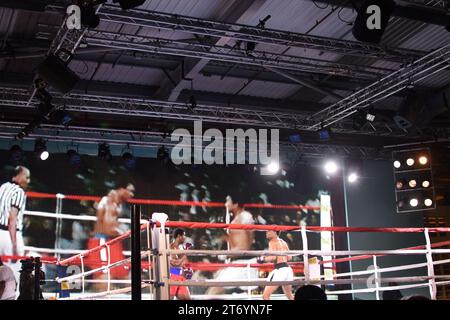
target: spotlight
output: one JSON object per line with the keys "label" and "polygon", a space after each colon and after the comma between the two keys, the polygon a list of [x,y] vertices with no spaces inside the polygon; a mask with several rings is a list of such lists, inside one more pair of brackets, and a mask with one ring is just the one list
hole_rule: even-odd
{"label": "spotlight", "polygon": [[349,183],[353,183],[357,181],[358,179],[358,175],[355,173],[351,173],[348,177],[348,179]]}
{"label": "spotlight", "polygon": [[393,164],[396,169],[397,167],[397,169],[401,167],[401,165],[400,161],[396,160]]}
{"label": "spotlight", "polygon": [[112,154],[111,154],[109,146],[105,143],[101,143],[98,147],[98,157],[103,160],[110,161],[112,158]]}
{"label": "spotlight", "polygon": [[397,207],[400,208],[400,209],[405,207],[405,201],[403,200],[399,200],[397,203]]}
{"label": "spotlight", "polygon": [[157,159],[165,164],[169,162],[168,161],[170,157],[168,150],[163,146],[162,146],[158,149],[157,154]]}
{"label": "spotlight", "polygon": [[412,198],[409,203],[411,207],[416,207],[418,204],[418,199],[416,198]]}
{"label": "spotlight", "polygon": [[126,168],[131,169],[135,169],[136,167],[136,160],[132,153],[127,151],[122,154],[122,159],[124,160],[124,164]]}
{"label": "spotlight", "polygon": [[413,179],[409,181],[408,184],[410,188],[415,188],[417,185],[417,181]]}
{"label": "spotlight", "polygon": [[144,4],[145,0],[113,0],[114,4],[115,3],[119,2],[120,6],[121,6],[122,10],[126,10],[137,7],[143,4]]}
{"label": "spotlight", "polygon": [[289,137],[289,141],[292,143],[300,143],[301,141],[301,136],[298,134],[293,134],[295,135],[290,135]]}
{"label": "spotlight", "polygon": [[59,124],[65,126],[67,126],[72,122],[73,118],[65,111],[60,109],[55,111],[50,116],[52,120]]}
{"label": "spotlight", "polygon": [[428,207],[432,206],[433,202],[431,199],[428,198],[424,200],[424,205]]}
{"label": "spotlight", "polygon": [[35,141],[34,151],[38,157],[42,160],[47,160],[49,156],[49,152],[47,150],[46,144],[44,140],[40,139],[39,139]]}
{"label": "spotlight", "polygon": [[406,161],[406,164],[409,166],[413,166],[415,162],[414,159],[410,158],[409,157]]}
{"label": "spotlight", "polygon": [[419,159],[419,163],[422,165],[426,165],[428,162],[428,158],[425,156],[421,156]]}
{"label": "spotlight", "polygon": [[328,161],[325,165],[324,167],[325,171],[329,174],[334,174],[337,170],[338,169],[337,164],[333,161]]}
{"label": "spotlight", "polygon": [[11,161],[16,164],[17,163],[19,163],[23,161],[24,153],[22,149],[19,145],[13,145],[10,150],[11,156]]}
{"label": "spotlight", "polygon": [[375,119],[375,114],[371,113],[367,113],[366,116],[366,120],[370,122],[373,122]]}
{"label": "spotlight", "polygon": [[428,180],[424,180],[423,182],[422,180],[422,187],[424,188],[428,188],[430,186],[430,182]]}
{"label": "spotlight", "polygon": [[269,173],[274,174],[278,172],[280,168],[279,164],[275,162],[270,162],[272,163],[268,164],[266,168]]}
{"label": "spotlight", "polygon": [[81,162],[81,157],[76,150],[72,149],[69,149],[67,152],[67,156],[69,160],[69,163],[74,166],[80,166]]}
{"label": "spotlight", "polygon": [[404,182],[402,181],[397,181],[396,184],[396,189],[400,190],[401,189],[404,187]]}
{"label": "spotlight", "polygon": [[330,131],[327,129],[323,129],[319,131],[319,139],[325,141],[325,140],[329,140],[330,138]]}

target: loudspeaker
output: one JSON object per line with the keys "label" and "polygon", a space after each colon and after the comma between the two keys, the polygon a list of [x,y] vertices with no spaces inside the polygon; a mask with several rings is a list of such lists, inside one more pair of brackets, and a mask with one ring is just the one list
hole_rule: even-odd
{"label": "loudspeaker", "polygon": [[397,112],[393,117],[393,119],[396,124],[400,129],[405,130],[417,125],[417,123],[420,119],[419,120],[419,116],[421,112],[424,107],[424,97],[417,93],[410,93],[401,104]]}
{"label": "loudspeaker", "polygon": [[55,89],[65,94],[66,93],[73,89],[73,88],[79,80],[79,77],[64,64],[60,59],[53,55],[49,55],[39,66],[37,70],[38,75],[43,79],[51,86]]}
{"label": "loudspeaker", "polygon": [[392,0],[366,0],[359,9],[352,31],[353,34],[356,39],[364,42],[379,43],[392,13],[395,8],[395,2]]}

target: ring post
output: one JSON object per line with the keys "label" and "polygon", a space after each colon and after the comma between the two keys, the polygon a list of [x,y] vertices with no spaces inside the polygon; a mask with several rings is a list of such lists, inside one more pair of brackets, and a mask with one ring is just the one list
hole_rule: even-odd
{"label": "ring post", "polygon": [[307,227],[303,226],[301,227],[302,243],[303,250],[304,270],[306,284],[309,284],[310,280],[309,269],[308,247],[307,239],[306,228]]}
{"label": "ring post", "polygon": [[[146,247],[148,253],[147,257],[148,263],[148,269],[147,267],[148,273],[148,280],[151,284],[154,279],[152,276],[151,265],[152,267],[152,256],[150,252],[150,251],[152,247],[151,234],[151,225],[150,221],[148,221],[146,230],[147,232],[147,249]],[[149,288],[149,292],[152,297],[154,294],[152,285],[151,285],[147,288]]]}
{"label": "ring post", "polygon": [[379,289],[379,284],[380,282],[378,268],[377,263],[377,259],[375,255],[373,255],[374,271],[374,278],[375,286],[376,300],[380,300]]}
{"label": "ring post", "polygon": [[107,272],[107,292],[110,292],[111,288],[111,258],[110,247],[108,243],[106,243],[107,253],[107,263],[108,267]]}
{"label": "ring post", "polygon": [[140,227],[141,211],[141,207],[137,205],[132,205],[131,210],[131,283],[132,291],[131,300],[142,300],[141,293],[141,257],[140,234]]}
{"label": "ring post", "polygon": [[155,300],[169,300],[169,287],[168,283],[169,277],[168,267],[167,246],[168,240],[166,236],[165,227],[165,223],[169,217],[163,213],[153,213],[152,220],[160,223],[159,227],[155,224],[152,228],[152,238],[153,260],[153,264],[155,287]]}
{"label": "ring post", "polygon": [[431,246],[428,228],[425,228],[424,233],[426,241],[426,246],[427,254],[426,252],[427,263],[428,275],[430,278],[429,280],[430,296],[432,300],[436,300],[436,296],[437,290],[436,286],[434,270],[434,266],[432,256]]}
{"label": "ring post", "polygon": [[[247,265],[246,270],[247,268],[247,280],[250,280],[251,270],[250,272],[251,265],[250,267],[250,262],[248,262]],[[249,286],[247,288],[247,293],[249,299],[251,296],[251,290]]]}

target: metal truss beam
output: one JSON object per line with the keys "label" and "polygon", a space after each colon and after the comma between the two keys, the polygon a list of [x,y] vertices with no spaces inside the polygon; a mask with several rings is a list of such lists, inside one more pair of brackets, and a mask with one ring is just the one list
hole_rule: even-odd
{"label": "metal truss beam", "polygon": [[235,63],[269,67],[287,70],[293,70],[312,73],[320,73],[330,75],[336,75],[346,77],[374,80],[392,71],[393,70],[366,66],[352,65],[333,62],[318,59],[306,58],[295,56],[282,55],[259,51],[253,51],[249,54],[244,50],[222,46],[218,46],[207,44],[194,43],[189,41],[171,40],[131,35],[127,35],[95,30],[89,30],[84,37],[84,41],[93,46],[104,47],[135,51],[160,53],[170,55],[217,60]]}
{"label": "metal truss beam", "polygon": [[280,46],[305,48],[347,55],[381,59],[393,61],[402,61],[415,59],[425,54],[423,52],[396,48],[386,48],[378,45],[353,41],[340,40],[331,38],[307,35],[285,31],[261,28],[238,24],[228,23],[158,12],[141,10],[129,10],[124,12],[115,6],[105,5],[99,15],[103,21],[145,27],[161,29],[174,30],[199,35],[219,37],[225,37],[237,40],[253,42]]}
{"label": "metal truss beam", "polygon": [[[48,50],[47,55],[51,55],[52,54],[58,56],[62,61],[67,62],[71,58],[78,46],[79,46],[84,35],[89,28],[83,27],[79,30],[75,29],[68,29],[66,24],[67,16],[64,9],[64,12],[63,10],[64,18],[62,23]],[[28,100],[28,104],[30,103],[36,93],[36,89],[34,87],[31,96]],[[100,9],[102,5],[99,5],[96,10],[96,13]]]}
{"label": "metal truss beam", "polygon": [[307,129],[312,130],[316,130],[322,127],[327,127],[352,115],[360,109],[367,107],[376,102],[384,99],[402,90],[407,87],[427,78],[445,69],[449,68],[450,64],[450,45],[447,45],[398,70],[349,96],[309,117],[308,122],[314,123]]}
{"label": "metal truss beam", "polygon": [[[260,108],[251,108],[253,109],[198,104],[194,110],[184,103],[113,96],[102,96],[70,93],[64,96],[54,92],[52,102],[56,105],[64,105],[66,110],[74,112],[104,114],[122,116],[132,116],[183,121],[196,121],[201,120],[205,122],[244,126],[298,130],[311,130],[307,120],[308,114],[302,113],[274,111]],[[28,91],[23,89],[0,87],[0,105],[21,108],[33,108],[35,103],[30,105],[26,103]],[[359,131],[354,130],[351,123],[341,122],[332,131],[336,133],[363,134],[381,136],[402,137],[406,135],[402,132],[395,132],[384,124],[376,127]]]}
{"label": "metal truss beam", "polygon": [[[161,147],[159,146],[172,147],[178,143],[172,141],[162,132],[110,129],[72,126],[66,127],[58,125],[45,124],[23,139],[30,140],[41,138],[53,142],[63,142],[93,144],[106,142],[112,145],[118,145],[130,147]],[[386,157],[377,148],[350,146],[311,144],[304,143],[300,144],[293,144],[289,142],[280,141],[280,151],[283,153],[292,153],[300,155],[303,158],[321,158],[325,156],[344,157],[357,157],[365,159],[377,159]],[[14,139],[18,130],[22,128],[27,123],[14,123],[2,121],[0,124],[0,139]]]}

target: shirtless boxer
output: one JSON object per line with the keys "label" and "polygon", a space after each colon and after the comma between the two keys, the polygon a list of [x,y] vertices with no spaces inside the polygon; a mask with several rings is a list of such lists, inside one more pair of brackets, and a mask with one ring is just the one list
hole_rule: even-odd
{"label": "shirtless boxer", "polygon": [[[292,260],[292,257],[288,256],[264,256],[258,259],[258,263],[270,262],[274,262],[274,269],[269,275],[267,281],[292,281],[294,276],[292,268],[288,265],[288,261]],[[269,241],[269,251],[288,251],[289,248],[286,242],[279,237],[276,231],[268,230],[266,233],[266,237]],[[263,300],[269,300],[271,295],[279,286],[266,286],[263,293]],[[293,300],[292,287],[291,285],[286,285],[281,287],[283,291],[289,300]]]}
{"label": "shirtless boxer", "polygon": [[[238,195],[226,196],[225,208],[232,214],[233,218],[230,224],[255,224],[252,214],[244,209],[244,200]],[[251,247],[254,240],[254,230],[230,230],[228,234],[225,235],[230,251],[251,250]],[[237,281],[258,278],[258,269],[254,268],[238,267],[228,267],[218,271],[215,279],[219,281],[233,280]],[[210,287],[206,293],[210,295],[224,294],[225,290],[232,287]],[[236,260],[232,261],[232,263],[241,264],[256,263],[256,259],[245,260],[236,256]],[[248,287],[240,287],[245,291]]]}
{"label": "shirtless boxer", "polygon": [[[97,219],[94,230],[95,236],[88,241],[88,249],[95,248],[124,233],[126,231],[121,229],[118,219],[122,212],[122,205],[134,196],[135,189],[132,183],[127,183],[114,190],[110,191],[107,196],[104,196],[99,203],[97,209]],[[86,263],[93,268],[98,268],[108,262],[107,249],[105,248],[86,257]],[[118,241],[110,246],[110,264],[124,259],[122,242]],[[125,278],[128,274],[128,270],[123,266],[114,267],[110,270],[111,278]],[[106,270],[104,274],[98,273],[93,276],[97,279],[107,279]],[[103,291],[107,289],[106,284],[96,284],[95,289]]]}
{"label": "shirtless boxer", "polygon": [[[178,281],[184,281],[192,276],[192,270],[186,267],[187,259],[186,255],[170,255],[170,279]],[[170,245],[170,249],[179,250],[183,250],[191,248],[191,244],[184,244],[186,239],[184,230],[180,229],[175,229],[173,233],[173,240]],[[180,300],[191,300],[189,289],[187,286],[170,286],[170,299],[173,299],[175,297]]]}

